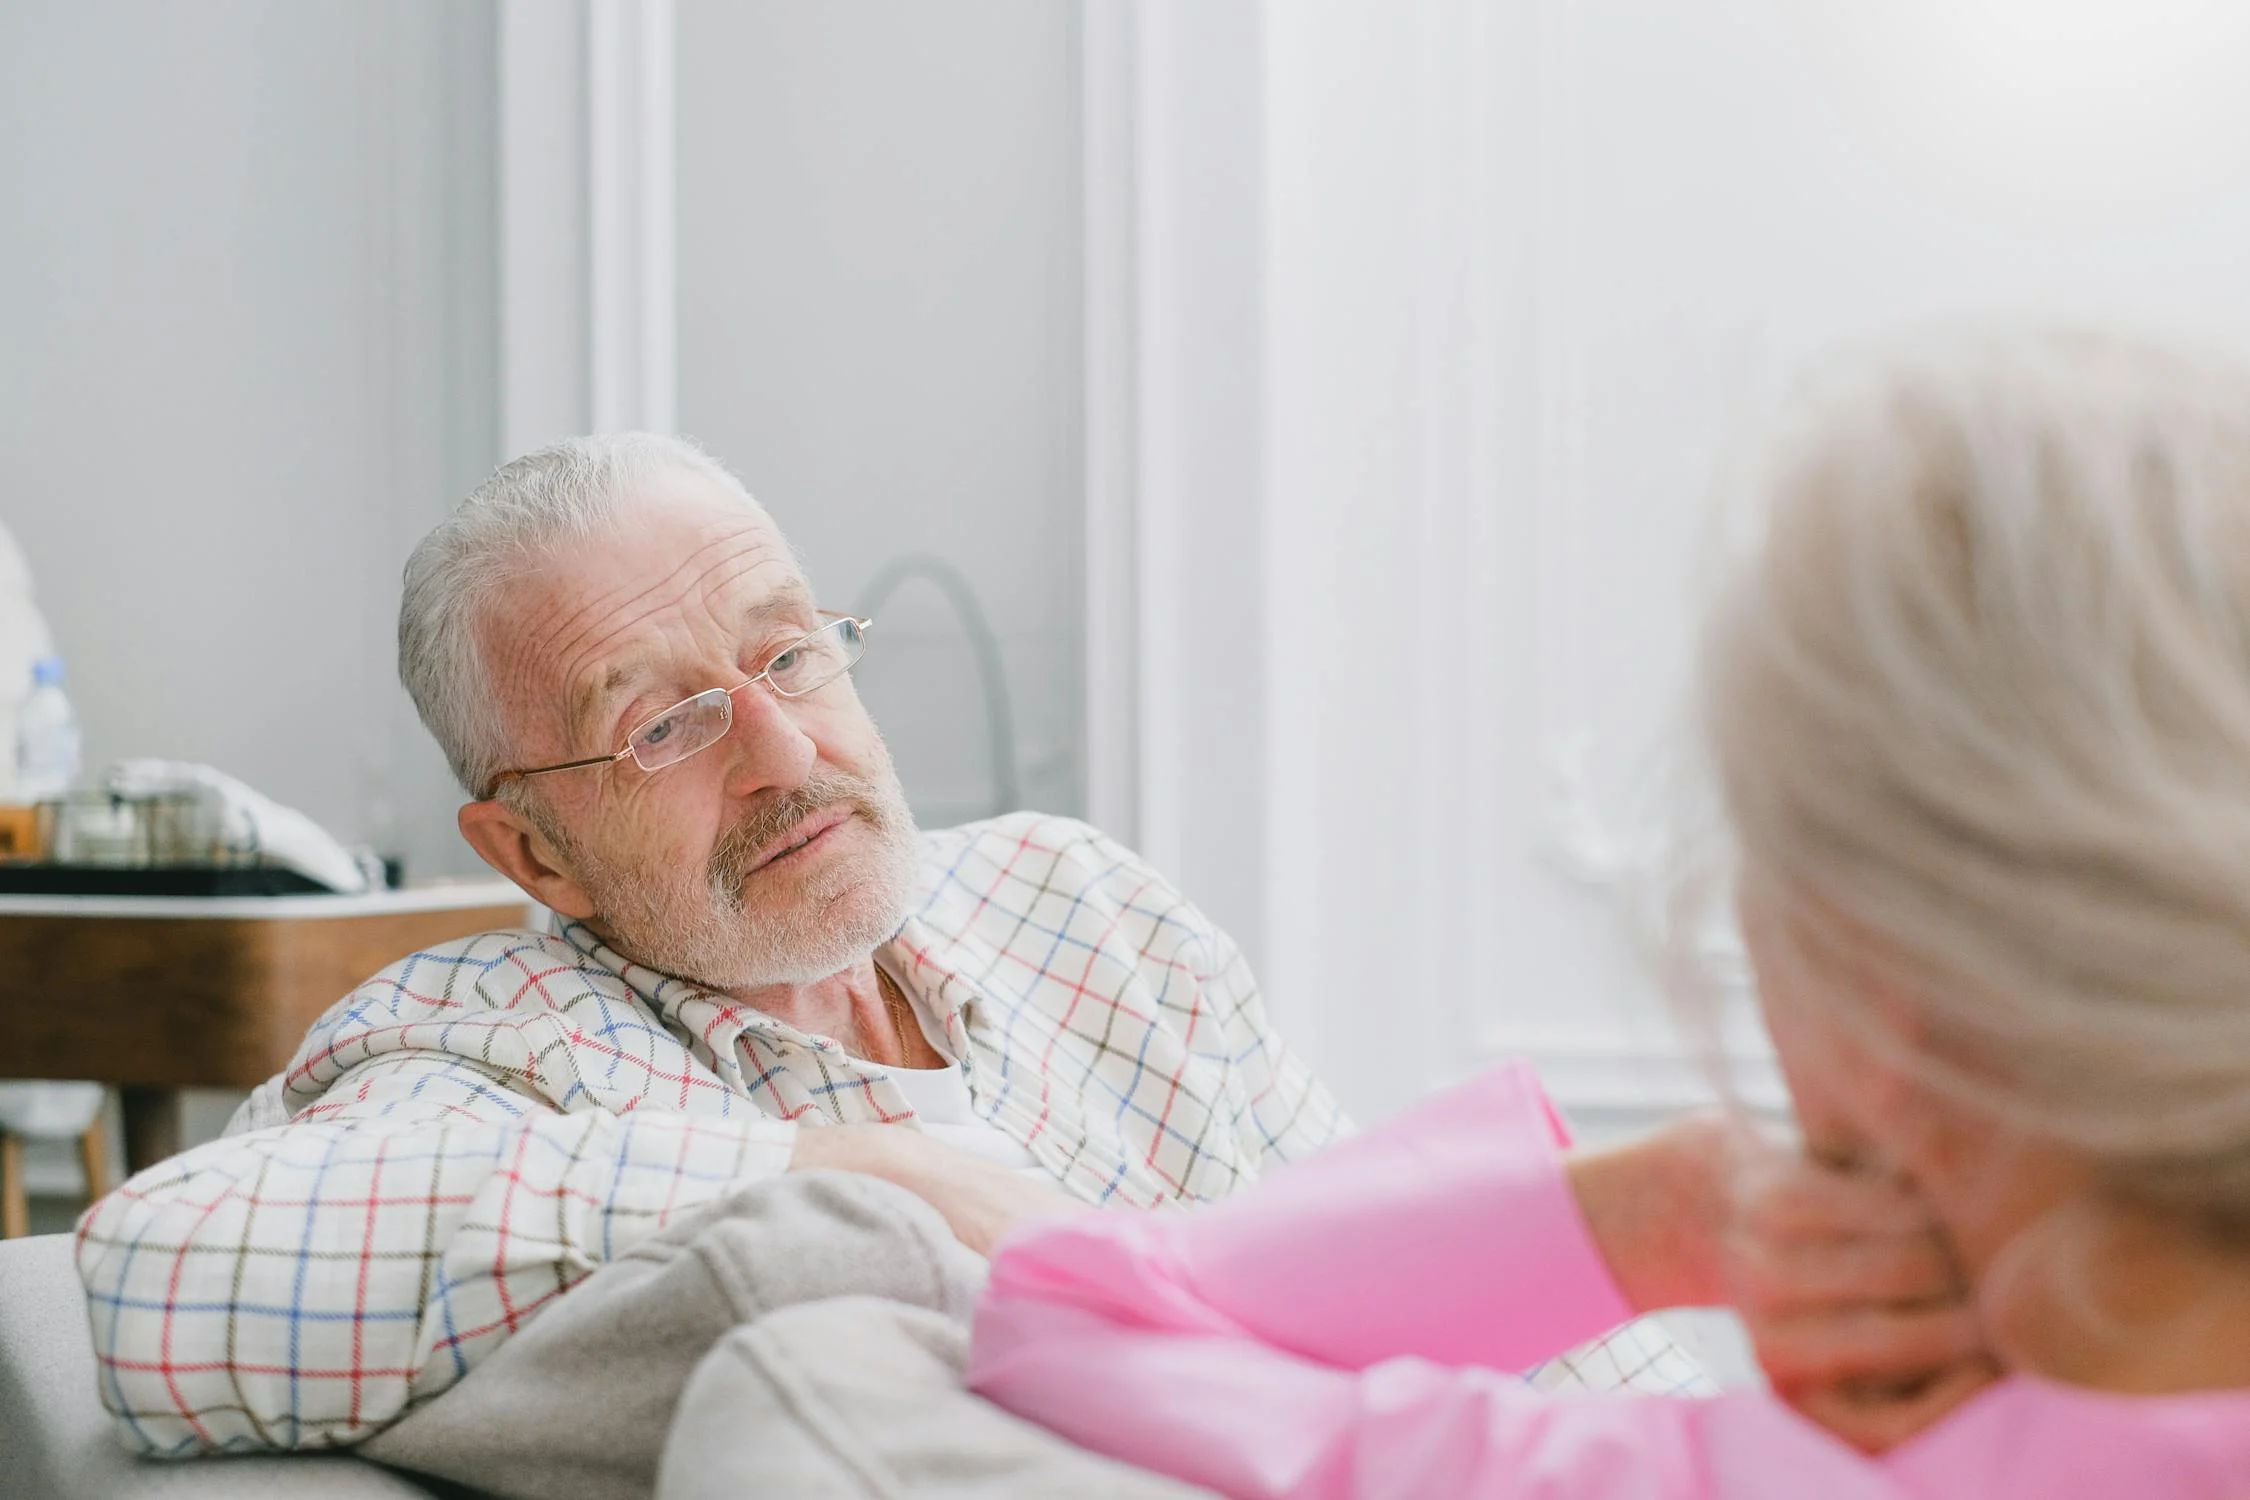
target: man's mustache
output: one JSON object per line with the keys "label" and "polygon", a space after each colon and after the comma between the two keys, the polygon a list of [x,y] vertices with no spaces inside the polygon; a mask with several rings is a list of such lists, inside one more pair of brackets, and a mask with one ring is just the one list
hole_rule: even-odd
{"label": "man's mustache", "polygon": [[886,824],[879,788],[864,778],[836,770],[818,769],[802,784],[755,809],[719,839],[707,864],[713,888],[731,897],[738,895],[751,869],[766,852],[780,844],[804,819],[843,802],[881,832]]}

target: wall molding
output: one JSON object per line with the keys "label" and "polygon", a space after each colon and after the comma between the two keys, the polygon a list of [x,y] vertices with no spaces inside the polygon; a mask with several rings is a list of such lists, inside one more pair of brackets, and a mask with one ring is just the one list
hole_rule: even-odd
{"label": "wall molding", "polygon": [[1266,485],[1268,356],[1265,293],[1268,161],[1262,84],[1267,21],[1262,7],[1157,4],[1083,7],[1087,754],[1090,817],[1188,885],[1263,971],[1272,964],[1268,733],[1274,631],[1266,613],[1271,533]]}
{"label": "wall molding", "polygon": [[1084,465],[1085,784],[1089,820],[1132,846],[1140,843],[1140,581],[1138,525],[1139,238],[1140,6],[1086,3],[1081,9]]}
{"label": "wall molding", "polygon": [[672,431],[676,422],[676,107],[674,0],[587,0],[587,71],[590,409],[592,429]]}
{"label": "wall molding", "polygon": [[1599,812],[1591,774],[1594,741],[1584,689],[1588,669],[1581,616],[1590,583],[1583,534],[1586,404],[1579,350],[1584,337],[1574,268],[1580,211],[1577,164],[1582,137],[1576,110],[1575,8],[1568,0],[1536,0],[1531,10],[1530,89],[1534,142],[1528,298],[1534,356],[1533,510],[1539,567],[1535,584],[1537,653],[1536,742],[1548,782],[1550,815],[1542,832],[1550,866],[1583,882],[1595,868],[1613,876],[1617,853]]}
{"label": "wall molding", "polygon": [[512,457],[573,434],[641,428],[669,432],[676,422],[676,275],[674,17],[673,0],[499,0],[499,167],[500,426],[504,455]]}
{"label": "wall molding", "polygon": [[498,163],[499,426],[502,458],[518,455],[590,426],[589,187],[585,86],[588,39],[582,0],[500,0],[498,48]]}
{"label": "wall molding", "polygon": [[1776,1060],[1768,1049],[1732,1042],[1711,1058],[1699,1057],[1686,1044],[1671,1038],[1636,1038],[1590,1031],[1530,1032],[1489,1025],[1477,1034],[1473,1057],[1480,1067],[1518,1059],[1534,1064],[1552,1096],[1566,1112],[1597,1111],[1606,1115],[1635,1114],[1653,1123],[1676,1113],[1710,1106],[1720,1098],[1713,1074],[1728,1079],[1739,1101],[1761,1116],[1780,1117],[1788,1110]]}

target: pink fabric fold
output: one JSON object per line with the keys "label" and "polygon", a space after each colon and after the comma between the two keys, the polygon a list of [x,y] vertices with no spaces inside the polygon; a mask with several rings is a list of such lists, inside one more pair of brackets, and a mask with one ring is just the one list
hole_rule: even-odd
{"label": "pink fabric fold", "polygon": [[[1200,1300],[1227,1313],[1270,1345],[1353,1369],[1406,1354],[1445,1364],[1521,1370],[1559,1354],[1633,1315],[1594,1246],[1555,1158],[1569,1136],[1529,1068],[1495,1071],[1419,1105],[1383,1131],[1334,1144],[1302,1169],[1276,1171],[1253,1195],[1205,1210],[1175,1236],[1179,1273]],[[1415,1288],[1441,1286],[1443,1298],[1414,1296]],[[1521,1295],[1527,1282],[1542,1288],[1536,1300]]]}

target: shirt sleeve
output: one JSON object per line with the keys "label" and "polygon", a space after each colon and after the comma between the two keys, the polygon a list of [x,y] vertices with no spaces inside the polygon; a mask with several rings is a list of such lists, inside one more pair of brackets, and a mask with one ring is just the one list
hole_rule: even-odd
{"label": "shirt sleeve", "polygon": [[1350,1122],[1329,1090],[1274,1026],[1254,974],[1230,937],[1214,925],[1211,948],[1217,962],[1203,980],[1236,1035],[1235,1070],[1243,1104],[1235,1119],[1244,1147],[1265,1167],[1303,1159],[1349,1133]]}
{"label": "shirt sleeve", "polygon": [[352,1444],[456,1381],[513,1330],[594,1268],[745,1178],[786,1170],[796,1128],[786,1122],[591,1108],[565,1112],[508,1086],[504,1076],[454,1055],[390,1053],[351,1068],[293,1122],[220,1139],[142,1172],[92,1208],[78,1225],[77,1262],[86,1287],[102,1398],[134,1446],[155,1456]]}
{"label": "shirt sleeve", "polygon": [[1116,1214],[1048,1221],[1002,1246],[977,1319],[970,1383],[983,1394],[1086,1445],[1237,1495],[1378,1496],[1551,1493],[1501,1482],[1521,1464],[1552,1475],[1579,1463],[1637,1474],[1641,1489],[1554,1488],[1555,1495],[1695,1495],[1688,1431],[1697,1403],[1549,1398],[1513,1374],[1621,1321],[1630,1311],[1590,1238],[1558,1162],[1563,1132],[1528,1068],[1505,1068],[1425,1103],[1403,1117],[1273,1176],[1253,1194],[1189,1214]]}
{"label": "shirt sleeve", "polygon": [[1150,888],[1161,890],[1167,918],[1194,935],[1181,951],[1198,993],[1224,1031],[1230,1077],[1228,1089],[1232,1127],[1248,1157],[1265,1168],[1306,1157],[1350,1132],[1352,1125],[1331,1092],[1275,1027],[1255,974],[1234,940],[1152,866],[1097,829],[1078,824],[1110,865],[1123,872],[1140,900]]}

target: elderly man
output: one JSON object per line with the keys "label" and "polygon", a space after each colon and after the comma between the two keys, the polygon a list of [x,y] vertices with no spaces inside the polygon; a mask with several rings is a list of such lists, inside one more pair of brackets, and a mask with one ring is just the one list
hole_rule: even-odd
{"label": "elderly man", "polygon": [[504,466],[418,548],[408,565],[400,631],[401,677],[470,797],[458,826],[481,856],[559,918],[554,933],[493,932],[404,958],[336,1005],[222,1139],[144,1173],[88,1214],[80,1242],[106,1399],[140,1447],[158,1454],[353,1443],[450,1387],[562,1293],[670,1222],[758,1177],[823,1166],[888,1179],[926,1200],[976,1250],[1025,1210],[1051,1202],[1142,1205],[1216,1198],[1331,1139],[1342,1125],[1332,1098],[1273,1033],[1247,967],[1229,940],[1150,868],[1088,826],[1030,814],[918,836],[884,747],[849,680],[869,623],[822,611],[777,527],[725,469],[681,440],[631,435],[571,441]]}

